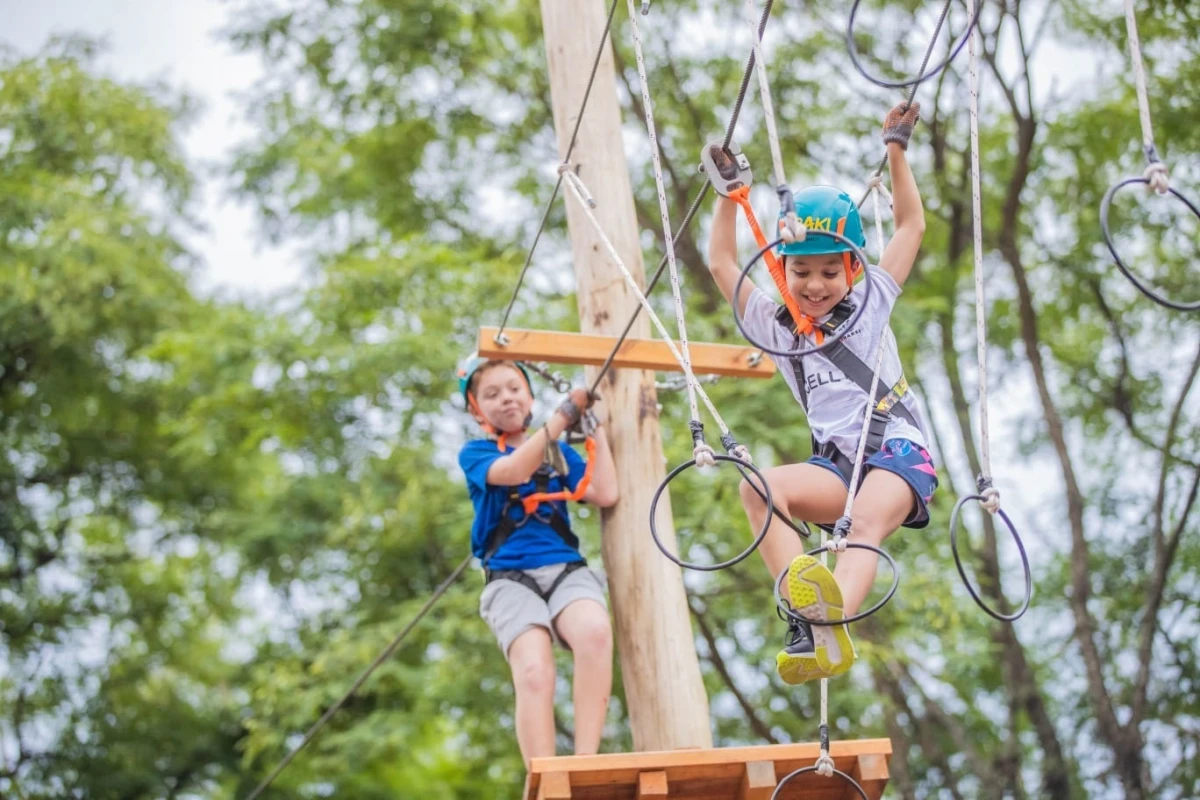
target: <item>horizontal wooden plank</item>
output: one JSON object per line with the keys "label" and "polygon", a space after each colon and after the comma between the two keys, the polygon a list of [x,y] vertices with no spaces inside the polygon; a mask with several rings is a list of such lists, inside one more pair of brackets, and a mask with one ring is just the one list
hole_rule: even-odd
{"label": "horizontal wooden plank", "polygon": [[[635,800],[648,774],[662,775],[670,789],[669,797],[714,800],[736,800],[740,797],[754,797],[795,770],[813,765],[820,751],[817,743],[794,744],[715,749],[556,757],[533,760],[525,797],[534,800],[541,777],[556,774],[569,776],[569,783],[575,800]],[[893,750],[889,739],[873,739],[831,742],[830,753],[838,769],[861,780],[870,797],[879,798],[887,782],[887,760]],[[782,800],[841,800],[848,783],[808,773],[790,782],[781,793]]]}
{"label": "horizontal wooden plank", "polygon": [[[599,366],[605,362],[616,343],[616,338],[575,333],[506,328],[504,334],[506,343],[502,345],[494,342],[498,329],[484,326],[480,329],[477,351],[481,357],[492,359],[523,360],[548,363]],[[697,375],[768,378],[775,374],[775,364],[755,348],[748,346],[690,342],[689,351],[693,372]],[[613,367],[673,372],[683,371],[663,339],[626,339],[613,361]]]}

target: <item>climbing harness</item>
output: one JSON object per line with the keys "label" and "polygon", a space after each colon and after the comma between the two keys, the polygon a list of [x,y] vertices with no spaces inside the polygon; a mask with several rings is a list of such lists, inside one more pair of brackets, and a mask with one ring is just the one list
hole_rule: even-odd
{"label": "climbing harness", "polygon": [[[961,498],[956,504],[951,514],[951,539],[952,551],[958,571],[970,595],[983,610],[995,619],[1012,622],[1022,616],[1029,606],[1032,595],[1032,577],[1029,564],[1021,538],[1007,515],[1000,509],[1000,494],[993,484],[990,462],[990,440],[988,422],[986,301],[984,296],[981,185],[978,128],[978,87],[976,37],[971,34],[968,63],[973,231],[973,241],[977,334],[978,390],[980,422],[980,459],[981,473],[977,478],[978,493]],[[972,586],[959,554],[957,544],[959,514],[962,507],[971,500],[978,500],[986,511],[994,515],[999,514],[1011,533],[1021,555],[1025,581],[1024,603],[1016,613],[1006,615],[989,607]]]}
{"label": "climbing harness", "polygon": [[900,80],[888,80],[870,74],[861,62],[854,38],[855,21],[861,0],[854,0],[850,10],[846,33],[846,44],[850,59],[856,70],[869,81],[884,88],[897,88],[914,87],[937,75],[947,67],[961,51],[977,25],[982,7],[982,2],[978,3],[973,11],[966,31],[960,41],[951,48],[950,52],[942,62],[927,70],[925,69],[938,36],[951,7],[951,0],[945,2],[921,66],[916,76]]}
{"label": "climbing harness", "polygon": [[[557,480],[561,486],[562,476],[548,461],[543,463],[533,475],[532,480],[535,484],[535,492],[523,497],[519,494],[519,487],[511,486],[499,523],[485,536],[481,561],[485,571],[490,560],[515,532],[532,518],[549,525],[571,549],[578,549],[579,540],[571,530],[564,511],[555,504],[562,501],[579,501],[584,496],[591,481],[596,446],[593,438],[589,437],[586,442],[588,458],[584,474],[574,490],[551,490],[551,482]],[[544,503],[550,504],[550,513],[543,516],[539,515],[539,508]],[[511,512],[519,507],[522,515],[518,520]],[[557,447],[556,443],[550,441],[548,446]]]}
{"label": "climbing harness", "polygon": [[1162,195],[1171,195],[1178,199],[1200,220],[1200,208],[1170,185],[1167,167],[1160,159],[1154,142],[1144,68],[1133,0],[1125,0],[1125,17],[1138,104],[1143,148],[1147,165],[1142,176],[1127,178],[1109,188],[1102,200],[1100,210],[1100,225],[1105,242],[1119,270],[1139,291],[1158,304],[1174,310],[1185,311],[1200,311],[1200,299],[1182,302],[1164,297],[1133,273],[1116,249],[1108,219],[1110,206],[1116,193],[1128,186],[1140,183]]}
{"label": "climbing harness", "polygon": [[546,589],[542,590],[537,582],[528,572],[516,569],[494,570],[484,569],[485,585],[500,580],[506,580],[518,583],[528,589],[548,603],[553,595],[570,574],[588,566],[586,559],[566,563],[563,569]]}

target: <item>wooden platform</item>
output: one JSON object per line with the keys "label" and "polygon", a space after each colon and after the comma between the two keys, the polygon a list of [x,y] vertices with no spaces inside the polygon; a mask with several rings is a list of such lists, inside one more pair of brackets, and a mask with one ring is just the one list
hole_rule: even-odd
{"label": "wooden platform", "polygon": [[[820,753],[817,743],[792,744],[703,750],[690,750],[533,759],[523,796],[524,800],[664,800],[668,798],[695,800],[768,800],[780,780],[796,769],[813,765]],[[888,758],[893,751],[889,738],[832,742],[829,749],[837,768],[857,780],[872,800],[881,798],[888,779]],[[849,783],[837,776],[830,778],[808,773],[788,782],[780,796],[781,800],[851,800],[859,797]]]}
{"label": "wooden platform", "polygon": [[[477,346],[479,356],[490,359],[505,359],[552,363],[599,366],[604,363],[616,343],[616,337],[509,328],[504,329],[509,344],[502,346],[494,342],[497,328],[483,327],[480,331]],[[749,346],[690,342],[689,351],[694,374],[768,378],[774,375],[776,368],[771,359]],[[681,368],[664,341],[659,339],[626,339],[614,359],[613,367],[679,372]]]}

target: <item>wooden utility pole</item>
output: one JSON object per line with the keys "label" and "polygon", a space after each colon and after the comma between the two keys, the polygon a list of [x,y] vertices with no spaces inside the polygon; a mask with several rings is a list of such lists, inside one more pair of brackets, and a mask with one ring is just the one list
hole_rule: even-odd
{"label": "wooden utility pole", "polygon": [[[648,512],[653,491],[665,477],[653,372],[628,369],[610,371],[601,389],[621,493],[619,504],[601,514],[603,554],[615,620],[615,632],[636,751],[712,747],[707,697],[702,682],[681,571],[658,552],[648,531]],[[628,167],[622,145],[621,118],[611,46],[606,44],[572,158],[597,203],[595,214],[632,274],[644,285],[645,278]],[[560,158],[565,155],[606,19],[604,0],[540,0]],[[638,304],[583,212],[567,197],[568,223],[576,276],[581,333],[619,336]],[[659,532],[670,547],[675,545],[669,498],[660,503]],[[649,327],[644,314],[630,335],[646,339]],[[595,379],[593,366],[587,380]]]}

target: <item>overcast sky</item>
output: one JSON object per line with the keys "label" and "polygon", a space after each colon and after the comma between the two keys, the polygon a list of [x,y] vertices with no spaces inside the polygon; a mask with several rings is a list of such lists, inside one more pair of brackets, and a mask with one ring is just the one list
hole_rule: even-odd
{"label": "overcast sky", "polygon": [[118,79],[140,81],[165,78],[174,88],[184,90],[202,103],[202,113],[183,138],[186,154],[202,180],[201,206],[197,213],[210,230],[189,239],[193,249],[203,258],[205,267],[200,286],[258,294],[295,282],[302,273],[301,260],[285,247],[279,249],[259,241],[252,208],[231,199],[225,186],[205,167],[226,158],[232,146],[249,135],[250,128],[241,121],[234,93],[248,89],[263,71],[257,57],[236,55],[217,33],[229,17],[226,3],[215,0],[0,0],[0,41],[26,55],[38,51],[53,33],[78,32],[105,40],[110,45],[100,61],[104,70]]}

